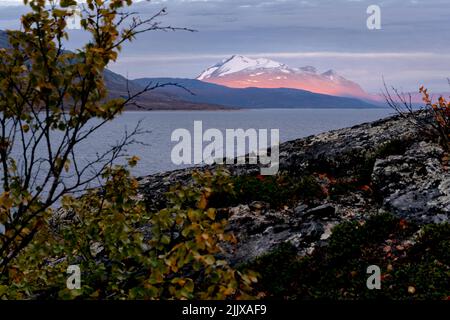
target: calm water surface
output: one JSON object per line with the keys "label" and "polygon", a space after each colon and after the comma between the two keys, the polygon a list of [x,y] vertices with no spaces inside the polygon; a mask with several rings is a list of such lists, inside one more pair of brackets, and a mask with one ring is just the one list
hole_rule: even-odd
{"label": "calm water surface", "polygon": [[104,150],[113,143],[121,139],[125,130],[131,131],[139,121],[142,121],[142,128],[151,132],[138,138],[147,145],[136,145],[129,148],[127,153],[139,156],[141,160],[133,172],[137,177],[163,171],[182,168],[172,163],[170,155],[175,143],[171,142],[171,135],[174,129],[183,128],[193,132],[194,121],[201,120],[203,124],[203,130],[210,128],[221,129],[225,135],[225,129],[247,129],[251,128],[260,129],[279,129],[281,142],[299,138],[335,129],[347,127],[362,123],[380,119],[392,114],[392,109],[372,109],[368,110],[342,109],[265,109],[261,110],[213,111],[177,111],[129,112],[122,115],[104,127],[76,150],[79,157],[86,160],[93,157],[95,153]]}

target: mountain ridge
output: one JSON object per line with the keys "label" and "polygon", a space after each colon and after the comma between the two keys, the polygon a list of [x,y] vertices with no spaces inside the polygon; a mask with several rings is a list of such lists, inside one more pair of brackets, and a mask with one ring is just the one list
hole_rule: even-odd
{"label": "mountain ridge", "polygon": [[[109,98],[126,98],[129,90],[133,93],[141,91],[149,82],[158,83],[177,83],[187,88],[188,91],[175,87],[167,87],[147,92],[136,98],[135,104],[127,106],[126,110],[216,110],[236,108],[371,108],[375,106],[370,103],[352,98],[320,94],[315,93],[304,90],[285,88],[232,88],[194,79],[166,78],[146,78],[131,80],[106,68],[104,75],[104,80],[108,90]],[[266,69],[289,68],[285,65],[265,58],[255,60],[249,59],[246,63],[251,64],[257,69],[262,67]],[[0,30],[0,47],[9,47],[8,37],[6,32]],[[313,74],[317,72],[313,66],[302,67],[302,72]],[[230,68],[229,72],[235,72],[239,65]],[[328,75],[333,77],[331,70]]]}
{"label": "mountain ridge", "polygon": [[272,60],[264,58],[253,59],[242,55],[234,55],[229,58],[222,61],[208,68],[195,79],[234,88],[245,88],[249,87],[266,88],[285,88],[305,90],[310,92],[344,97],[353,97],[368,100],[373,100],[373,97],[362,89],[358,84],[345,78],[332,69],[319,74],[315,67],[309,66],[297,68],[292,68],[285,64]]}
{"label": "mountain ridge", "polygon": [[176,83],[188,89],[188,91],[178,87],[167,87],[156,90],[157,92],[175,95],[186,101],[201,103],[213,103],[227,107],[246,108],[376,108],[377,106],[358,99],[346,97],[340,97],[315,93],[303,90],[286,88],[232,88],[202,81],[194,79],[178,78],[142,78],[131,81],[137,85],[144,86],[150,82],[157,83]]}

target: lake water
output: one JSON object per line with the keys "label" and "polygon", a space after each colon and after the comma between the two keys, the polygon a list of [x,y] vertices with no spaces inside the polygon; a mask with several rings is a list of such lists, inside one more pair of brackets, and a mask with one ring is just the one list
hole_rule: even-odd
{"label": "lake water", "polygon": [[262,109],[257,110],[215,111],[180,111],[128,112],[122,115],[104,127],[77,149],[77,155],[82,159],[92,158],[96,152],[100,152],[122,137],[125,130],[132,131],[138,122],[142,120],[142,128],[151,132],[138,138],[147,145],[134,145],[127,150],[130,155],[138,155],[141,159],[137,167],[133,169],[133,173],[138,176],[148,175],[153,173],[183,168],[172,163],[171,158],[171,152],[176,143],[171,141],[172,132],[176,129],[183,128],[193,132],[194,121],[201,120],[203,124],[203,130],[210,128],[216,128],[221,130],[242,128],[243,129],[280,129],[280,140],[283,142],[331,130],[350,126],[383,118],[393,113],[392,109],[367,109],[363,110],[349,109]]}

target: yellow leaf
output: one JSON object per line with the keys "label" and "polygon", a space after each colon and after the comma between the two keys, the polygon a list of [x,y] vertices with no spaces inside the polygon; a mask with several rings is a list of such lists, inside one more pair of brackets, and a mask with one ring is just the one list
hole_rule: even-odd
{"label": "yellow leaf", "polygon": [[128,159],[128,163],[131,167],[135,167],[137,164],[137,162],[141,159],[137,156],[134,156]]}
{"label": "yellow leaf", "polygon": [[207,214],[207,215],[211,220],[215,220],[216,214],[216,213],[215,209],[212,208],[208,209]]}
{"label": "yellow leaf", "polygon": [[24,124],[23,126],[22,124],[22,129],[25,133],[29,131],[30,128],[28,124]]}
{"label": "yellow leaf", "polygon": [[208,201],[207,200],[206,196],[203,194],[201,197],[200,201],[198,203],[197,207],[202,210],[206,209]]}
{"label": "yellow leaf", "polygon": [[64,164],[64,169],[67,173],[69,171],[70,167],[70,161],[68,160],[66,160]]}

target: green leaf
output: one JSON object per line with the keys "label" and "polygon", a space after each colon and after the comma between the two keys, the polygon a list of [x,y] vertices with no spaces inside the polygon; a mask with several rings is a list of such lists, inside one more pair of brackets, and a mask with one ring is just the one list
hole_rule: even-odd
{"label": "green leaf", "polygon": [[61,0],[60,2],[60,6],[63,8],[65,8],[77,5],[77,1],[73,0]]}

